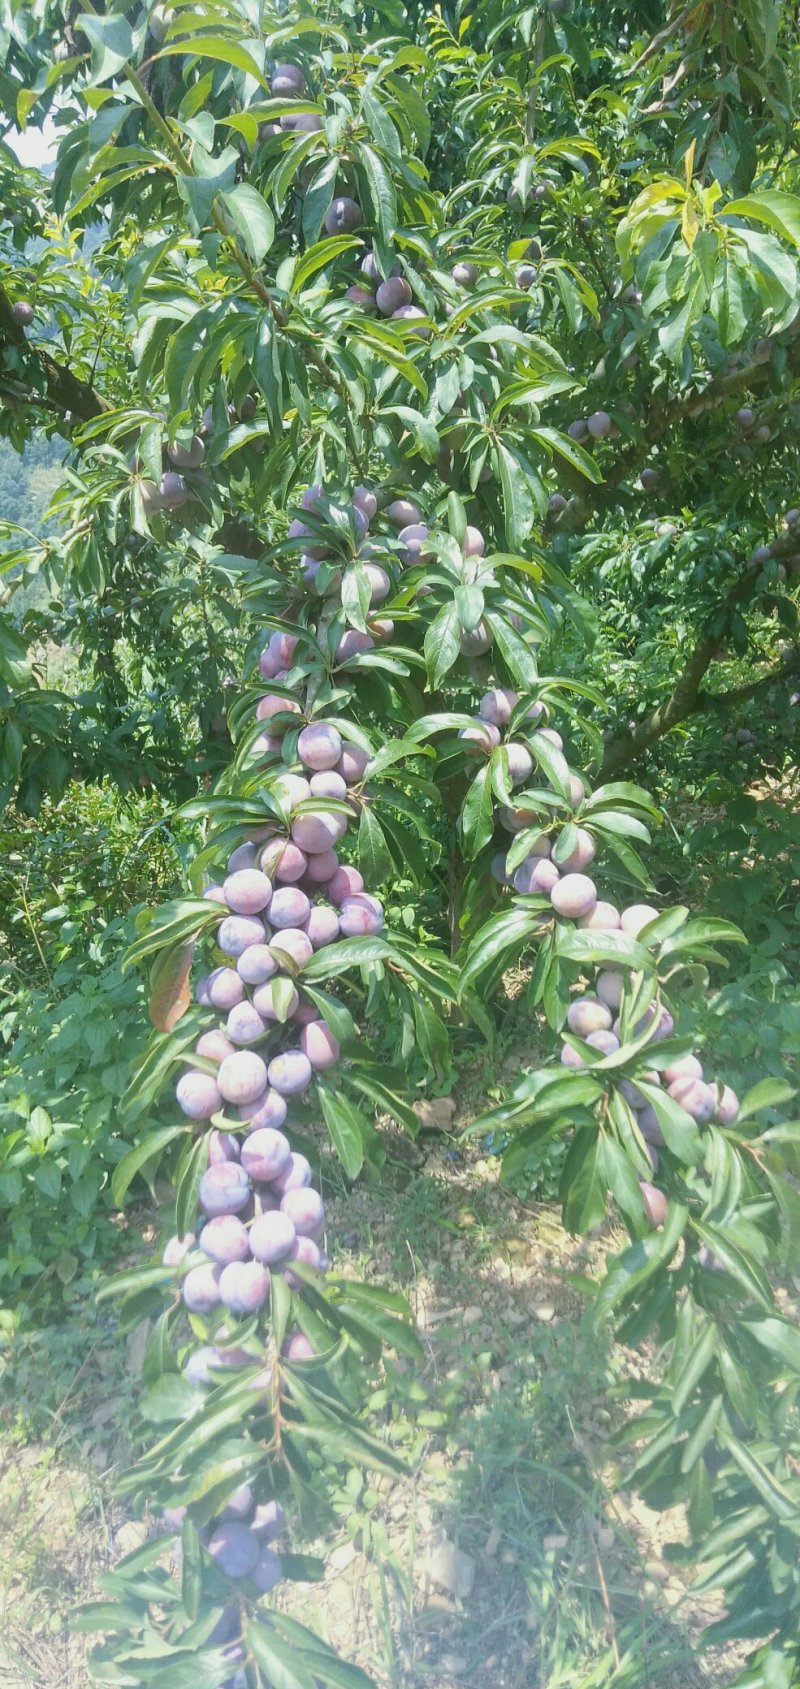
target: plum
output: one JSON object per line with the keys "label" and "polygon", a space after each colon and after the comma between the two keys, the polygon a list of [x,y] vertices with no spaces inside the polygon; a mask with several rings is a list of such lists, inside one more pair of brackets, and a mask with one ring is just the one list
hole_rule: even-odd
{"label": "plum", "polygon": [[213,1346],[203,1345],[194,1351],[188,1358],[183,1368],[183,1375],[190,1384],[196,1386],[208,1385],[211,1381],[211,1367],[216,1359],[217,1351]]}
{"label": "plum", "polygon": [[577,839],[573,850],[559,862],[560,871],[564,874],[584,871],[593,861],[596,854],[596,845],[592,836],[585,829],[578,827],[577,832]]}
{"label": "plum", "polygon": [[256,988],[253,997],[253,1008],[262,1023],[282,1023],[293,1016],[299,1004],[299,996],[297,990],[292,986],[290,996],[284,1001],[283,989],[278,989],[281,982],[273,980]]}
{"label": "plum", "polygon": [[318,905],[313,908],[305,924],[305,930],[314,951],[338,939],[340,929],[339,918],[334,909],[324,905]]}
{"label": "plum", "polygon": [[313,1020],[300,1031],[300,1046],[315,1071],[327,1068],[335,1064],[338,1059],[340,1046],[324,1020]]}
{"label": "plum", "polygon": [[290,63],[277,65],[270,79],[270,88],[273,95],[278,98],[295,98],[303,93],[306,86],[304,74],[298,65]]}
{"label": "plum", "polygon": [[468,727],[461,729],[458,734],[458,738],[463,744],[468,755],[483,754],[489,756],[500,743],[500,732],[497,727],[486,721],[478,721]]}
{"label": "plum", "polygon": [[[327,1270],[327,1257],[323,1255],[316,1242],[308,1236],[297,1236],[290,1261],[297,1261],[321,1271]],[[283,1275],[288,1285],[293,1289],[301,1289],[304,1280],[291,1270],[291,1265],[288,1261],[282,1268]]]}
{"label": "plum", "polygon": [[243,1142],[241,1151],[242,1165],[249,1177],[260,1183],[269,1183],[278,1178],[289,1169],[291,1153],[289,1141],[282,1132],[271,1127],[260,1127],[249,1133]]}
{"label": "plum", "polygon": [[729,1126],[735,1123],[739,1113],[740,1105],[737,1095],[729,1086],[713,1083],[710,1087],[714,1095],[714,1104],[713,1119],[718,1123],[725,1126]]}
{"label": "plum", "polygon": [[662,1070],[664,1082],[668,1085],[674,1081],[682,1078],[703,1079],[703,1069],[701,1063],[695,1055],[688,1053],[672,1062],[667,1068]]}
{"label": "plum", "polygon": [[481,530],[474,526],[468,525],[465,532],[465,536],[462,546],[463,557],[482,557],[485,552],[485,539]]}
{"label": "plum", "polygon": [[280,930],[286,928],[299,928],[307,918],[311,907],[309,897],[296,886],[282,886],[274,891],[269,906],[268,917],[273,928]]}
{"label": "plum", "polygon": [[342,747],[341,736],[336,728],[324,722],[313,722],[304,728],[299,735],[297,743],[297,752],[303,765],[315,772],[325,771],[335,767],[341,755]]}
{"label": "plum", "polygon": [[276,1587],[282,1576],[282,1563],[279,1555],[267,1546],[262,1550],[256,1563],[249,1574],[250,1580],[262,1596],[268,1594]]}
{"label": "plum", "polygon": [[716,1103],[716,1092],[714,1087],[688,1075],[685,1075],[671,1082],[668,1087],[668,1095],[676,1101],[699,1123],[707,1123],[713,1115]]}
{"label": "plum", "polygon": [[581,442],[587,438],[589,431],[588,422],[583,418],[574,420],[568,425],[567,432],[568,436],[574,440]]}
{"label": "plum", "polygon": [[385,569],[374,563],[365,563],[364,569],[370,588],[370,606],[374,607],[382,603],[391,592],[391,580]]}
{"label": "plum", "polygon": [[201,1232],[199,1241],[201,1249],[219,1265],[226,1265],[234,1261],[248,1260],[250,1253],[249,1235],[245,1226],[237,1216],[232,1214],[219,1214],[208,1220]]}
{"label": "plum", "polygon": [[361,208],[357,201],[347,196],[342,196],[334,199],[325,216],[324,225],[326,233],[330,236],[352,233],[359,228],[363,220]]}
{"label": "plum", "polygon": [[305,1188],[311,1184],[312,1176],[312,1169],[306,1157],[296,1152],[292,1152],[289,1163],[286,1169],[278,1178],[273,1181],[273,1187],[279,1198],[285,1195],[287,1191]]}
{"label": "plum", "polygon": [[189,490],[183,475],[173,470],[164,473],[161,477],[159,484],[158,496],[161,507],[168,509],[177,509],[186,503],[189,497]]}
{"label": "plum", "polygon": [[283,1052],[272,1059],[267,1070],[269,1085],[284,1096],[298,1095],[307,1089],[312,1077],[312,1068],[307,1056],[301,1049],[295,1048]]}
{"label": "plum", "polygon": [[654,492],[658,489],[660,482],[660,478],[658,470],[653,467],[645,467],[640,473],[639,479],[642,489],[648,492]]}
{"label": "plum", "polygon": [[197,469],[203,464],[206,454],[206,449],[203,439],[198,435],[194,435],[187,446],[179,441],[169,442],[167,446],[167,455],[171,463],[178,469]]}
{"label": "plum", "polygon": [[250,1528],[257,1533],[263,1542],[271,1542],[281,1534],[285,1521],[285,1514],[281,1505],[275,1499],[257,1505],[250,1523]]}
{"label": "plum", "polygon": [[221,1302],[220,1284],[221,1271],[217,1266],[201,1265],[191,1269],[183,1280],[181,1291],[183,1302],[189,1312],[203,1315],[211,1313]]}
{"label": "plum", "polygon": [[587,996],[572,998],[567,1013],[567,1021],[571,1030],[585,1039],[589,1033],[599,1030],[611,1030],[612,1018],[609,1008],[598,999]]}
{"label": "plum", "polygon": [[181,1076],[177,1083],[175,1095],[181,1111],[189,1118],[195,1120],[207,1120],[222,1108],[222,1095],[215,1076],[195,1071],[189,1071]]}
{"label": "plum", "polygon": [[612,1055],[620,1048],[619,1038],[612,1031],[602,1028],[598,1028],[588,1033],[585,1041],[594,1048],[598,1049],[603,1055]]}
{"label": "plum", "polygon": [[311,795],[321,797],[343,800],[347,795],[347,787],[346,782],[342,775],[333,770],[326,770],[312,775],[309,782]]}
{"label": "plum", "polygon": [[213,1029],[200,1036],[194,1047],[194,1053],[208,1060],[220,1062],[228,1055],[233,1053],[233,1047],[222,1032],[218,1029]]}
{"label": "plum", "polygon": [[474,628],[466,629],[462,627],[459,644],[459,648],[463,656],[473,657],[483,655],[490,649],[492,642],[492,636],[484,620],[479,620]]}
{"label": "plum", "polygon": [[202,893],[205,899],[227,907],[225,895],[222,886],[218,885],[211,885]]}
{"label": "plum", "polygon": [[405,322],[412,322],[421,326],[415,326],[409,331],[423,339],[430,339],[431,330],[424,321],[427,315],[423,309],[413,304],[407,304],[392,312],[392,320],[399,320]]}
{"label": "plum", "polygon": [[222,922],[217,932],[217,942],[221,951],[225,954],[236,959],[251,945],[263,942],[265,936],[263,923],[255,918],[236,915],[231,915]]}
{"label": "plum", "polygon": [[487,692],[481,699],[478,712],[481,719],[498,728],[506,726],[518,701],[518,694],[507,688],[494,688]]}
{"label": "plum", "polygon": [[214,1531],[207,1545],[208,1553],[225,1575],[232,1579],[243,1578],[252,1572],[262,1552],[258,1537],[244,1524],[234,1521],[222,1524]]}
{"label": "plum", "polygon": [[218,1077],[219,1090],[226,1101],[239,1105],[255,1101],[262,1095],[267,1085],[267,1066],[256,1052],[239,1050],[233,1055],[224,1059],[220,1066]]}
{"label": "plum", "polygon": [[11,308],[11,313],[14,323],[18,326],[24,328],[30,327],[33,323],[35,314],[33,306],[30,301],[22,299],[14,302]]}
{"label": "plum", "polygon": [[583,802],[586,796],[586,792],[583,780],[578,774],[570,773],[566,780],[568,802],[573,809],[578,808]]}
{"label": "plum", "polygon": [[218,1166],[225,1162],[238,1161],[240,1154],[238,1138],[233,1134],[214,1129],[208,1136],[207,1142],[208,1148],[208,1166]]}
{"label": "plum", "polygon": [[523,895],[549,894],[559,878],[559,870],[547,857],[531,855],[522,862],[513,875],[513,887]]}
{"label": "plum", "polygon": [[262,1128],[269,1127],[278,1128],[284,1124],[287,1116],[287,1105],[284,1098],[274,1090],[268,1090],[263,1098],[258,1104],[250,1118],[249,1124],[251,1133]]}
{"label": "plum", "polygon": [[324,885],[332,878],[338,867],[338,857],[335,851],[331,849],[320,853],[310,855],[308,859],[307,880],[311,885]]}
{"label": "plum", "polygon": [[376,297],[368,288],[358,284],[353,284],[346,289],[344,297],[354,304],[366,311],[373,312],[377,309]]}
{"label": "plum", "polygon": [[662,1226],[666,1217],[668,1205],[668,1199],[662,1191],[647,1181],[639,1180],[639,1184],[642,1195],[645,1214],[650,1224],[655,1228]]}
{"label": "plum", "polygon": [[[266,1029],[254,999],[254,1003],[244,1002],[231,1010],[227,1018],[225,1031],[232,1044],[236,1046],[249,1046],[264,1037]],[[271,989],[268,985],[257,988],[262,992]]]}
{"label": "plum", "polygon": [[316,1352],[308,1338],[297,1329],[289,1335],[283,1347],[282,1352],[284,1358],[290,1361],[296,1361],[314,1358]]}
{"label": "plum", "polygon": [[281,1199],[280,1211],[291,1219],[297,1233],[302,1236],[317,1237],[322,1230],[324,1223],[324,1206],[319,1193],[311,1187],[289,1188]]}
{"label": "plum", "polygon": [[583,927],[600,931],[607,932],[619,929],[621,919],[619,910],[613,904],[603,901],[599,901],[590,915],[581,918],[578,922],[579,927]]}
{"label": "plum", "polygon": [[384,923],[383,907],[378,899],[364,892],[359,892],[345,897],[341,903],[339,920],[342,937],[377,935],[382,930]]}
{"label": "plum", "polygon": [[750,406],[745,406],[737,410],[735,417],[736,424],[743,432],[747,432],[755,426],[756,420],[756,413]]}
{"label": "plum", "polygon": [[170,1267],[176,1267],[180,1265],[195,1243],[195,1234],[191,1232],[186,1232],[183,1237],[173,1236],[167,1241],[162,1254],[162,1265]]}
{"label": "plum", "polygon": [[612,1009],[618,1009],[621,1004],[625,982],[624,977],[620,972],[613,970],[603,970],[597,975],[596,990],[598,997]]}
{"label": "plum", "polygon": [[[302,714],[300,704],[293,699],[285,698],[278,694],[269,693],[263,696],[259,701],[256,707],[256,719],[260,721],[271,721],[276,717],[286,713],[299,716]],[[275,731],[282,734],[289,724],[283,724],[276,727]]]}
{"label": "plum", "polygon": [[311,788],[307,779],[303,776],[290,773],[281,773],[272,788],[274,794],[286,811],[290,813],[297,809],[300,804],[309,800],[311,796]]}
{"label": "plum", "polygon": [[[321,854],[335,847],[347,829],[347,817],[340,813],[319,810],[301,813],[293,820],[291,831],[292,838],[307,855]],[[302,922],[294,919],[286,924],[297,925]],[[301,919],[307,919],[307,913]]]}
{"label": "plum", "polygon": [[351,741],[343,741],[341,749],[341,755],[336,765],[336,772],[342,776],[347,786],[358,783],[363,779],[371,758],[370,753]]}
{"label": "plum", "polygon": [[253,1492],[249,1484],[243,1483],[236,1488],[229,1497],[219,1516],[220,1522],[226,1522],[230,1520],[246,1520],[253,1510],[254,1500]]}
{"label": "plum", "polygon": [[371,635],[355,628],[349,627],[341,636],[337,644],[334,655],[337,664],[344,664],[359,655],[374,649],[374,640]]}
{"label": "plum", "polygon": [[237,1161],[231,1161],[209,1167],[201,1179],[199,1190],[200,1205],[209,1218],[229,1214],[236,1214],[246,1207],[250,1196],[250,1181],[246,1171]]}
{"label": "plum", "polygon": [[517,268],[515,272],[515,282],[517,287],[522,290],[527,291],[531,288],[536,279],[537,272],[535,266],[528,263],[522,263]]}
{"label": "plum", "polygon": [[595,884],[589,877],[582,874],[568,874],[553,887],[550,893],[551,903],[558,914],[570,919],[579,919],[591,913],[597,904],[597,894]]}
{"label": "plum", "polygon": [[377,512],[378,504],[377,497],[373,490],[364,486],[358,485],[354,488],[352,501],[355,509],[360,510],[369,522],[373,519]]}
{"label": "plum", "polygon": [[605,410],[598,410],[590,415],[586,422],[589,435],[595,440],[600,440],[608,437],[612,430],[613,425],[611,416]]}
{"label": "plum", "polygon": [[467,287],[475,286],[478,276],[478,268],[474,263],[464,260],[456,262],[451,271],[452,279],[459,285]]}
{"label": "plum", "polygon": [[643,929],[658,917],[658,911],[651,906],[645,904],[631,905],[622,911],[620,921],[621,930],[633,939],[638,939]]}
{"label": "plum", "polygon": [[265,1212],[256,1216],[250,1229],[249,1244],[250,1250],[254,1258],[266,1265],[271,1266],[286,1259],[291,1255],[296,1239],[296,1232],[293,1222],[288,1214],[279,1210],[274,1212]]}
{"label": "plum", "polygon": [[340,865],[330,882],[328,888],[328,895],[333,903],[339,904],[347,897],[362,893],[364,889],[364,880],[359,871],[350,865]]}
{"label": "plum", "polygon": [[257,854],[255,844],[248,839],[235,848],[228,858],[227,863],[227,872],[231,874],[242,869],[255,867]]}
{"label": "plum", "polygon": [[426,544],[429,534],[429,527],[423,522],[413,522],[403,527],[398,534],[398,540],[402,546],[400,557],[402,563],[406,566],[416,565],[431,554],[426,548]]}
{"label": "plum", "polygon": [[509,769],[509,776],[512,786],[517,786],[525,783],[533,771],[533,760],[527,748],[520,743],[513,741],[506,746]]}
{"label": "plum", "polygon": [[422,523],[422,516],[418,507],[411,501],[407,499],[398,499],[389,504],[385,509],[384,513],[388,520],[399,529],[417,525]]}
{"label": "plum", "polygon": [[237,970],[232,968],[222,967],[215,970],[208,978],[208,992],[209,1000],[216,1008],[227,1011],[244,1001],[246,995],[243,982]]}
{"label": "plum", "polygon": [[288,957],[298,970],[305,966],[311,959],[314,948],[307,929],[314,912],[312,908],[302,929],[286,928],[276,933],[271,941],[271,952],[278,966],[285,970]]}
{"label": "plum", "polygon": [[389,318],[402,307],[410,304],[412,300],[412,291],[406,279],[400,275],[383,281],[377,288],[376,299],[381,314]]}
{"label": "plum", "polygon": [[259,985],[270,979],[276,972],[277,964],[267,945],[262,943],[248,947],[237,960],[237,971],[243,981],[250,985]]}
{"label": "plum", "polygon": [[219,1294],[221,1302],[232,1312],[243,1317],[256,1312],[265,1304],[269,1296],[269,1274],[259,1261],[235,1261],[222,1268],[219,1280]]}

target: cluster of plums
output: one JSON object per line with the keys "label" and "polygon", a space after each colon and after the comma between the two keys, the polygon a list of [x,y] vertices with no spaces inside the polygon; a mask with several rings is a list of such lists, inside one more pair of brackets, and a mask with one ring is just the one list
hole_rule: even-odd
{"label": "cluster of plums", "polygon": [[[524,741],[527,737],[535,749],[537,739],[546,740],[557,749],[562,750],[563,740],[557,731],[548,726],[539,726],[545,715],[545,707],[538,701],[531,702],[522,713],[510,738],[503,740],[503,736],[517,710],[519,695],[510,688],[496,687],[486,692],[480,702],[478,715],[474,722],[459,730],[458,736],[468,755],[488,757],[503,742],[507,757],[510,783],[514,787],[524,786],[534,771],[534,756]],[[523,804],[501,809],[501,819],[509,831],[518,832],[535,824],[537,815]],[[581,776],[571,774],[569,784],[570,800],[575,808],[587,795]],[[493,859],[492,872],[503,884],[507,882],[504,852]],[[519,890],[539,889],[521,883],[525,878],[531,857],[514,875],[513,884]],[[473,635],[467,635],[467,655],[475,655]],[[581,855],[583,864],[590,862],[594,853],[592,843],[592,855]],[[488,640],[480,648],[485,651],[489,646]]]}

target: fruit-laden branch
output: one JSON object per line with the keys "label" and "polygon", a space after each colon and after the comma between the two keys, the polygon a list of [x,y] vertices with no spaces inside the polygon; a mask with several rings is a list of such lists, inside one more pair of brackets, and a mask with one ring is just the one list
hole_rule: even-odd
{"label": "fruit-laden branch", "polygon": [[797,656],[754,682],[720,695],[702,690],[702,682],[723,638],[731,613],[752,590],[752,573],[746,573],[735,581],[697,643],[669,696],[632,729],[618,735],[607,747],[598,777],[598,785],[614,777],[675,726],[692,715],[718,707],[729,708],[767,690],[775,683],[800,669],[800,660]]}
{"label": "fruit-laden branch", "polygon": [[[0,373],[0,391],[12,402],[32,404],[56,411],[65,422],[69,417],[82,421],[88,421],[104,413],[111,407],[92,385],[58,362],[41,345],[32,345],[23,328],[15,321],[12,304],[4,290],[0,287],[0,355],[7,347],[17,348],[25,352],[24,368],[12,375]],[[41,377],[40,384],[34,384],[31,373],[37,366]]]}

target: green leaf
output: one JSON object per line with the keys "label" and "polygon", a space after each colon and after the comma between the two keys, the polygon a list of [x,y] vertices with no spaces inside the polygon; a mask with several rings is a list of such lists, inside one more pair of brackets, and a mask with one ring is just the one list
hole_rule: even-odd
{"label": "green leaf", "polygon": [[642,972],[654,971],[654,961],[643,945],[626,934],[618,931],[604,933],[590,929],[579,929],[559,922],[557,933],[557,949],[560,956],[582,963],[605,963]]}
{"label": "green leaf", "polygon": [[336,1094],[320,1081],[317,1085],[317,1093],[324,1118],[330,1134],[332,1144],[348,1178],[355,1179],[361,1171],[364,1159],[364,1135],[375,1130],[356,1107],[340,1093]]}
{"label": "green leaf", "polygon": [[724,209],[724,216],[740,217],[747,220],[764,223],[794,245],[800,247],[800,197],[776,190],[770,190],[749,195],[729,203]]}
{"label": "green leaf", "polygon": [[604,1222],[606,1210],[606,1187],[602,1169],[602,1140],[597,1129],[581,1129],[575,1132],[562,1172],[560,1191],[564,1224],[569,1231],[581,1235]]}
{"label": "green leaf", "polygon": [[661,1088],[638,1076],[636,1084],[653,1108],[667,1146],[680,1161],[687,1165],[694,1165],[702,1161],[703,1151],[702,1141],[696,1122],[680,1105]]}
{"label": "green leaf", "polygon": [[443,605],[426,632],[423,647],[427,667],[429,684],[432,689],[438,689],[442,681],[459,657],[461,632],[457,609],[454,603]]}
{"label": "green leaf", "polygon": [[220,197],[248,254],[256,264],[260,264],[272,245],[275,233],[275,222],[273,214],[258,190],[250,184],[242,183]]}
{"label": "green leaf", "polygon": [[161,1151],[170,1143],[189,1129],[185,1124],[159,1129],[149,1133],[131,1150],[127,1153],[114,1169],[111,1184],[112,1198],[116,1206],[121,1206],[128,1189],[135,1175],[154,1160],[160,1157]]}
{"label": "green leaf", "polygon": [[206,58],[227,64],[251,76],[269,93],[269,88],[256,61],[246,49],[233,39],[220,36],[209,36],[196,32],[183,41],[169,43],[152,56],[157,60],[169,56],[197,57]]}
{"label": "green leaf", "polygon": [[796,1088],[784,1080],[768,1078],[756,1083],[746,1094],[742,1100],[738,1118],[740,1122],[749,1119],[762,1110],[777,1107],[793,1099],[796,1094]]}
{"label": "green leaf", "polygon": [[358,833],[358,865],[368,889],[378,886],[390,876],[392,869],[392,861],[383,830],[373,810],[365,805],[361,811]]}
{"label": "green leaf", "polygon": [[491,839],[494,828],[494,817],[493,796],[490,775],[491,764],[485,764],[478,772],[468,790],[461,813],[460,823],[464,853],[468,860],[474,858]]}

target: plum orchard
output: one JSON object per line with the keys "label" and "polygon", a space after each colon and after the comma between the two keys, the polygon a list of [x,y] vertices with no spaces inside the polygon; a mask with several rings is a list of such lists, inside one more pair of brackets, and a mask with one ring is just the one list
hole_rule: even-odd
{"label": "plum orchard", "polygon": [[[181,1531],[181,1585],[163,1570],[163,1539],[148,1544],[106,1580],[110,1596],[86,1621],[107,1633],[92,1669],[134,1684],[357,1684],[363,1679],[263,1600],[279,1580],[309,1572],[291,1545],[305,1503],[323,1516],[338,1462],[396,1470],[390,1415],[369,1429],[360,1411],[365,1375],[403,1389],[391,1353],[417,1353],[402,1303],[326,1272],[324,1212],[312,1175],[313,1125],[321,1116],[348,1177],[380,1167],[381,1143],[364,1103],[416,1130],[404,1074],[448,1076],[457,1010],[489,1034],[501,971],[512,960],[531,966],[528,1001],[562,1038],[564,1058],[521,1078],[502,1107],[475,1127],[507,1133],[506,1171],[559,1133],[570,1139],[562,1189],[566,1223],[579,1233],[603,1222],[610,1194],[631,1238],[598,1289],[598,1309],[627,1343],[660,1341],[662,1365],[642,1416],[628,1423],[636,1478],[654,1505],[688,1503],[692,1547],[729,1601],[721,1634],[767,1640],[744,1681],[775,1686],[798,1678],[796,1544],[800,1499],[789,1446],[800,1367],[800,1338],[774,1301],[764,1264],[798,1222],[791,1168],[799,1127],[774,1119],[790,1088],[772,1083],[737,1101],[679,1033],[681,1013],[738,930],[680,908],[657,912],[639,848],[657,811],[638,785],[585,773],[620,756],[596,725],[605,704],[575,653],[592,615],[561,563],[592,502],[645,501],[668,483],[693,428],[714,412],[748,453],[765,419],[744,430],[735,408],[788,405],[796,343],[798,202],[785,193],[721,194],[685,127],[663,143],[683,172],[646,181],[635,137],[614,164],[612,241],[594,240],[585,205],[601,150],[546,75],[549,62],[592,78],[564,8],[489,19],[475,48],[437,14],[424,49],[411,19],[389,40],[367,18],[272,15],[216,0],[201,15],[178,4],[137,17],[86,14],[31,96],[57,82],[66,131],[54,183],[55,205],[75,219],[101,204],[126,255],[126,308],[135,324],[130,363],[114,404],[71,379],[37,340],[44,289],[28,326],[0,299],[0,324],[17,381],[84,422],[76,438],[85,468],[64,553],[100,580],[122,558],[199,557],[252,618],[243,689],[227,710],[234,758],[216,786],[183,808],[204,830],[187,897],[143,917],[129,960],[151,959],[155,1039],[119,1110],[123,1130],[171,1083],[180,1118],[134,1146],[117,1169],[116,1194],[169,1153],[177,1210],[165,1258],[113,1286],[130,1323],[154,1315],[141,1412],[162,1430],[121,1488]],[[773,542],[738,559],[730,522],[686,682],[626,749],[640,749],[696,707],[701,679],[722,637],[741,640],[765,603],[794,625],[794,521]],[[759,538],[787,504],[785,483],[757,506]],[[427,916],[404,921],[412,881]],[[190,1007],[189,976],[197,946],[204,968]],[[731,21],[723,53],[749,47]],[[389,1027],[395,1070],[379,1059]],[[603,375],[583,366],[604,346]],[[538,134],[544,99],[553,138]]]}

